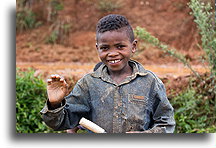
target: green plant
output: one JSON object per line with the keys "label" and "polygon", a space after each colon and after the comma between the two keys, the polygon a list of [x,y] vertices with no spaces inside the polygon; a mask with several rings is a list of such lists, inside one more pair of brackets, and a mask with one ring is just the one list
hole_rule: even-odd
{"label": "green plant", "polygon": [[142,28],[138,26],[134,31],[136,36],[141,40],[145,41],[145,42],[154,46],[173,57],[176,58],[191,70],[194,74],[196,76],[199,78],[200,77],[198,73],[194,70],[189,62],[185,57],[183,54],[179,53],[176,49],[172,48],[171,49],[168,45],[164,44],[161,42],[155,37],[148,32],[147,32],[145,28]]}
{"label": "green plant", "polygon": [[119,1],[115,0],[99,0],[97,6],[97,7],[101,13],[102,12],[105,13],[114,11],[122,7],[122,5]]}
{"label": "green plant", "polygon": [[34,77],[34,70],[30,69],[26,71],[21,71],[17,68],[16,75],[16,132],[19,133],[39,133],[43,132],[47,133],[50,132],[54,132],[53,130],[46,126],[41,117],[40,112],[44,105],[47,97],[46,92],[46,88],[45,84],[41,78],[39,77]]}
{"label": "green plant", "polygon": [[215,11],[213,8],[211,3],[205,3],[200,0],[191,0],[188,4],[192,11],[191,14],[192,15],[194,16],[194,22],[196,23],[200,33],[202,42],[202,47],[206,54],[207,55],[205,55],[210,68],[211,72],[210,78],[212,78],[211,85],[212,85],[211,92],[212,93],[214,94],[215,100],[215,107],[214,114],[216,111],[216,25],[215,27],[216,22],[215,15]]}
{"label": "green plant", "polygon": [[57,21],[50,26],[50,32],[51,32],[49,36],[47,37],[45,42],[49,44],[63,44],[67,39],[69,35],[70,31],[72,27],[72,24],[64,21],[57,20]]}
{"label": "green plant", "polygon": [[174,131],[177,133],[212,133],[216,132],[215,120],[216,118],[214,114],[214,102],[211,98],[203,99],[204,96],[201,94],[197,94],[195,89],[189,87],[187,91],[183,92],[177,96],[171,99],[171,103],[175,109],[176,130]]}
{"label": "green plant", "polygon": [[58,30],[53,30],[47,38],[46,41],[46,43],[51,44],[56,44],[57,43],[58,35],[58,33],[59,35]]}
{"label": "green plant", "polygon": [[56,21],[56,20],[58,16],[58,12],[64,9],[64,6],[62,2],[60,1],[62,0],[49,0],[48,7],[47,5],[48,12],[48,16],[47,20],[48,22],[52,22]]}
{"label": "green plant", "polygon": [[154,46],[173,57],[177,58],[180,61],[185,65],[195,74],[196,78],[195,80],[191,81],[192,85],[188,89],[186,92],[183,92],[179,95],[171,99],[171,103],[175,109],[175,118],[177,123],[176,128],[176,133],[192,133],[190,132],[203,133],[216,132],[216,128],[215,124],[216,114],[215,116],[216,110],[216,34],[215,21],[212,8],[209,2],[206,4],[198,0],[191,0],[189,6],[192,10],[191,14],[193,14],[195,18],[194,20],[197,24],[199,31],[201,35],[202,44],[202,48],[206,54],[206,62],[209,63],[209,66],[211,73],[204,76],[202,76],[192,68],[189,62],[185,57],[185,56],[173,49],[166,45],[162,43],[143,28],[139,27],[136,28],[135,31],[136,36],[141,40],[145,41],[145,42]]}
{"label": "green plant", "polygon": [[16,13],[16,29],[18,32],[22,32],[22,31],[35,28],[41,25],[42,23],[41,21],[37,21],[36,18],[36,16],[34,12],[31,12],[33,11],[27,8],[24,8],[20,10]]}
{"label": "green plant", "polygon": [[191,0],[188,4],[192,11],[190,14],[194,16],[194,22],[196,23],[200,33],[202,42],[202,47],[206,54],[207,59],[209,63],[210,68],[212,73],[216,76],[216,30],[215,25],[216,21],[214,17],[213,8],[210,3],[206,3],[206,4],[200,0]]}

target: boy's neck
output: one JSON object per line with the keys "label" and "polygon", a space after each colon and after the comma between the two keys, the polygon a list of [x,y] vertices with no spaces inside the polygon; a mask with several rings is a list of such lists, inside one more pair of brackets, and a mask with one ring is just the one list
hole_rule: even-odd
{"label": "boy's neck", "polygon": [[128,64],[125,68],[120,71],[112,71],[108,70],[108,72],[113,81],[114,81],[118,84],[120,84],[126,77],[131,76],[133,71],[132,67]]}

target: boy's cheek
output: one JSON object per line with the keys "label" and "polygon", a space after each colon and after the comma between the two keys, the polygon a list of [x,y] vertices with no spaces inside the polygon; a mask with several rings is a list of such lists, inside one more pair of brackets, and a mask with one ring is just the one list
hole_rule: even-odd
{"label": "boy's cheek", "polygon": [[106,57],[104,53],[103,55],[101,52],[98,52],[99,57],[101,60],[102,61],[106,61]]}

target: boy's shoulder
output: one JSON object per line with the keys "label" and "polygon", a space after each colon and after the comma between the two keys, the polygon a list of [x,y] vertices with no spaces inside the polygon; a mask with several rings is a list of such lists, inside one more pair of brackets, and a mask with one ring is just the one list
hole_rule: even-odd
{"label": "boy's shoulder", "polygon": [[92,72],[88,73],[83,76],[82,77],[82,78],[77,81],[77,83],[81,83],[94,80],[94,78],[99,78],[102,74],[102,70],[105,65],[106,64],[104,64],[101,62],[100,62],[96,64]]}
{"label": "boy's shoulder", "polygon": [[153,81],[158,84],[161,85],[162,84],[163,86],[163,83],[160,79],[155,73],[150,70],[145,69],[143,65],[140,63],[136,61],[132,61],[135,62],[138,68],[137,68],[140,74],[141,73],[142,74],[152,81]]}
{"label": "boy's shoulder", "polygon": [[108,74],[106,72],[106,68],[105,70],[106,66],[103,62],[100,62],[96,64],[93,70],[94,71],[90,73],[85,76],[89,76],[97,78],[98,76],[98,78],[103,76],[104,75]]}
{"label": "boy's shoulder", "polygon": [[162,84],[163,84],[163,83],[159,77],[153,72],[149,70],[146,70],[149,76],[156,80],[157,83]]}

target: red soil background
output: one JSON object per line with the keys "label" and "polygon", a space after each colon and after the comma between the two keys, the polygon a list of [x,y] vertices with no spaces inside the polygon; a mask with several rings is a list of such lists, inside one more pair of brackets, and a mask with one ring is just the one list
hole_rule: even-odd
{"label": "red soil background", "polygon": [[[71,78],[75,81],[86,73],[90,72],[96,63],[99,62],[95,45],[95,27],[98,20],[102,17],[111,13],[115,13],[123,15],[127,17],[133,28],[138,26],[146,28],[146,30],[163,42],[176,49],[187,57],[194,66],[199,72],[207,72],[200,63],[200,59],[203,55],[203,51],[199,48],[200,38],[196,25],[193,21],[194,18],[188,13],[191,11],[188,5],[189,0],[121,0],[117,0],[121,7],[111,12],[102,12],[98,7],[99,0],[93,0],[89,1],[85,0],[62,0],[64,9],[58,12],[57,20],[71,24],[70,32],[61,44],[47,44],[45,41],[47,37],[51,33],[50,29],[53,23],[51,22],[47,22],[47,6],[42,2],[38,2],[33,5],[32,9],[37,15],[37,19],[44,23],[35,29],[27,30],[23,32],[17,32],[16,39],[16,55],[17,67],[24,69],[31,67],[36,70],[35,75],[42,74],[45,80],[51,73],[58,73],[66,77],[71,84]],[[165,54],[161,51],[148,45],[141,51],[142,42],[139,42],[138,54],[137,54],[132,58],[140,62],[144,65],[144,66],[153,71],[163,80],[167,88],[168,93],[170,93],[172,89],[179,91],[186,87],[188,80],[190,77],[190,72],[180,63],[175,59]]]}

